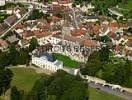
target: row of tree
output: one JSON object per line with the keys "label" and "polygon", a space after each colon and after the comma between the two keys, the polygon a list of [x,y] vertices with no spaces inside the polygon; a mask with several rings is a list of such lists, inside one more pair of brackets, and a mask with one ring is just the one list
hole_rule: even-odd
{"label": "row of tree", "polygon": [[15,44],[11,44],[9,47],[9,50],[5,52],[0,52],[0,68],[11,65],[23,65],[24,64],[29,65],[30,59],[31,58],[29,54],[30,53],[38,46],[38,42],[36,38],[32,38],[30,42],[30,43],[29,47],[23,48],[19,48],[19,50],[16,49]]}
{"label": "row of tree", "polygon": [[15,65],[22,64],[20,65],[25,64],[27,64],[28,66],[29,62],[29,57],[30,57],[28,53],[29,53],[28,48],[23,48],[18,51],[17,49],[16,51],[16,48],[14,44],[13,44],[9,47],[9,51],[3,52],[0,53],[0,67],[3,67],[11,65]]}
{"label": "row of tree", "polygon": [[[36,82],[34,86],[30,92],[28,94],[26,98],[28,100],[88,100],[89,96],[88,89],[88,85],[78,76],[74,76],[67,73],[61,70],[58,70],[56,73],[51,76],[47,78],[43,77],[41,78],[37,81]],[[14,87],[13,89],[12,87],[11,96],[11,100],[20,100],[22,99],[17,99],[21,96],[20,91],[19,91]]]}
{"label": "row of tree", "polygon": [[44,15],[45,14],[37,9],[34,9],[28,18],[28,20],[34,20],[42,18]]}
{"label": "row of tree", "polygon": [[101,48],[103,49],[97,52],[93,52],[95,53],[91,54],[85,66],[86,67],[81,69],[81,73],[85,75],[95,76],[103,79],[107,81],[108,82],[121,85],[128,87],[132,87],[132,62],[128,60],[126,60],[123,58],[117,58],[112,56],[111,58],[111,53],[107,47],[103,47],[105,48]]}

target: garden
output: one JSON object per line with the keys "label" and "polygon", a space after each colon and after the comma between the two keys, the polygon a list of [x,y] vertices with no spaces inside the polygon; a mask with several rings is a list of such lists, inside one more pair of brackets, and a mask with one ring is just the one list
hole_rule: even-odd
{"label": "garden", "polygon": [[63,61],[63,63],[64,67],[75,68],[79,67],[80,65],[80,63],[76,61],[72,60],[71,59],[70,57],[62,55],[57,53],[53,53],[52,55],[54,55],[52,56],[61,61]]}

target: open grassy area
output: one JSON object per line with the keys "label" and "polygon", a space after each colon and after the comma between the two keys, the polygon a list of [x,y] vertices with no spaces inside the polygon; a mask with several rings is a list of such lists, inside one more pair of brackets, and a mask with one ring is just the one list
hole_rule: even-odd
{"label": "open grassy area", "polygon": [[89,88],[90,94],[90,99],[88,100],[123,100],[123,99],[114,95],[110,94],[104,92],[93,88]]}
{"label": "open grassy area", "polygon": [[45,76],[46,78],[46,75],[44,74],[37,74],[35,71],[35,70],[28,68],[11,68],[12,71],[14,75],[13,79],[11,83],[12,86],[16,86],[17,88],[21,90],[25,90],[26,92],[30,91],[34,84],[36,80],[38,80],[41,76]]}
{"label": "open grassy area", "polygon": [[0,100],[3,100],[5,100],[1,98],[3,97],[0,97]]}
{"label": "open grassy area", "polygon": [[72,60],[67,56],[66,56],[56,53],[51,54],[57,59],[61,61],[63,61],[63,65],[66,67],[75,68],[79,67],[80,63],[76,61]]}

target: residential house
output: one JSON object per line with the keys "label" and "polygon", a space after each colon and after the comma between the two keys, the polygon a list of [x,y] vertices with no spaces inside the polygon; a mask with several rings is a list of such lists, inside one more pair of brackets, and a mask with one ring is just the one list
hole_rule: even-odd
{"label": "residential house", "polygon": [[85,23],[86,22],[95,22],[99,21],[99,18],[96,16],[95,16],[89,15],[91,16],[87,16],[83,17]]}
{"label": "residential house", "polygon": [[19,41],[19,39],[15,36],[17,35],[11,35],[13,36],[9,36],[6,40],[11,43],[13,43]]}
{"label": "residential house", "polygon": [[72,5],[72,0],[53,0],[52,3],[54,5],[67,6],[71,7]]}
{"label": "residential house", "polygon": [[4,23],[8,25],[8,26],[12,26],[18,19],[19,18],[15,15],[14,15],[7,17],[4,21]]}
{"label": "residential house", "polygon": [[5,50],[7,49],[8,45],[6,41],[1,39],[0,40],[0,50],[4,51]]}

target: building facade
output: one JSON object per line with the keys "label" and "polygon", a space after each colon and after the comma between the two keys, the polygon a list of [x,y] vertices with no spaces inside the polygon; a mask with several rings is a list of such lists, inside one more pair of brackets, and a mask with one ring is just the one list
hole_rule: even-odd
{"label": "building facade", "polygon": [[32,64],[44,69],[46,69],[54,72],[58,70],[58,69],[62,69],[63,67],[63,62],[55,59],[50,55],[52,54],[46,53],[42,53],[38,52],[38,55],[37,53],[32,55],[32,61],[31,62]]}

